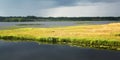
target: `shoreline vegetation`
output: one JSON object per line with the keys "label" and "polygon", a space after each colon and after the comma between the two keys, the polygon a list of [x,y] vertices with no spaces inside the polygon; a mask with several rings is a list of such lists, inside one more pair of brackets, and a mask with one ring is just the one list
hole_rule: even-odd
{"label": "shoreline vegetation", "polygon": [[16,26],[34,26],[37,25],[35,26],[40,25],[44,25],[42,24],[16,24]]}
{"label": "shoreline vegetation", "polygon": [[112,23],[108,24],[98,25],[80,26],[72,26],[66,27],[50,28],[22,28],[7,30],[0,30],[0,39],[12,41],[14,40],[31,41],[36,41],[46,43],[59,44],[63,44],[72,46],[83,47],[96,48],[101,49],[116,50],[120,50],[120,23]]}
{"label": "shoreline vegetation", "polygon": [[10,16],[8,17],[0,16],[0,22],[30,22],[43,21],[120,21],[120,17],[44,17],[30,16]]}

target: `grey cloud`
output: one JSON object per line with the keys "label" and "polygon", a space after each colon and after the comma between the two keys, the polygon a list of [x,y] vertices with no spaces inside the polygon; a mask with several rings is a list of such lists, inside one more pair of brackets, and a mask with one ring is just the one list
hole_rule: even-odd
{"label": "grey cloud", "polygon": [[[52,8],[63,6],[74,6],[78,4],[76,3],[86,3],[87,5],[88,2],[93,3],[103,2],[107,3],[112,2],[120,2],[120,0],[10,0],[12,1],[8,0],[1,0],[0,3],[1,7],[8,8],[19,8],[17,9],[22,8],[20,9],[25,9],[24,7],[26,7],[26,9],[27,9],[31,9],[32,6],[32,9],[41,9]],[[2,4],[4,5],[1,5]]]}
{"label": "grey cloud", "polygon": [[[74,6],[78,5],[79,2],[80,4],[81,5],[85,5],[83,6],[90,5],[89,3],[92,3],[90,4],[95,3],[113,3],[120,2],[120,0],[49,0],[49,1],[50,1],[54,2],[56,3],[52,5],[54,6],[50,6],[46,8],[52,8],[64,6]],[[43,1],[48,1],[46,0]]]}
{"label": "grey cloud", "polygon": [[120,0],[52,0],[54,1],[58,2],[57,3],[56,7],[57,5],[60,6],[73,6],[77,4],[78,2],[83,3],[84,2],[85,4],[85,2],[89,3],[87,2],[93,3],[97,3],[101,2],[106,3],[119,2],[120,2]]}
{"label": "grey cloud", "polygon": [[[98,2],[103,3],[120,2],[120,0],[0,0],[0,12],[5,12],[2,14],[11,15],[38,15],[38,12],[41,12],[46,9],[53,8],[58,8],[62,6],[66,6],[66,7],[70,6],[74,6],[78,5],[78,3],[84,4],[85,2],[85,5],[90,5],[93,3],[100,3]],[[47,12],[43,13],[39,13],[42,15],[49,13]],[[87,4],[90,3],[91,3],[91,4]]]}
{"label": "grey cloud", "polygon": [[74,5],[81,0],[53,0],[56,1],[58,7],[59,6],[70,6]]}
{"label": "grey cloud", "polygon": [[120,0],[88,0],[91,2],[106,2],[107,3],[112,2],[116,2],[120,1]]}

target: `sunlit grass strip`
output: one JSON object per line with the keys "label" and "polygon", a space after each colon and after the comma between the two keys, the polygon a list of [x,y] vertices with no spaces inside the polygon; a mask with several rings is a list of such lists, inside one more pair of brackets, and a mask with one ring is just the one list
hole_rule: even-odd
{"label": "sunlit grass strip", "polygon": [[85,47],[94,48],[103,49],[116,50],[120,50],[120,41],[110,40],[103,39],[99,38],[101,39],[89,38],[65,38],[51,37],[42,37],[38,39],[39,38],[26,37],[20,36],[22,37],[18,36],[20,37],[14,36],[0,36],[0,39],[11,40],[15,40],[30,41],[37,41],[39,44],[39,42],[42,43],[40,42],[45,43],[52,44],[50,43],[55,44],[62,44],[63,46],[63,44],[72,46],[81,47]]}
{"label": "sunlit grass strip", "polygon": [[83,26],[73,26],[69,27],[53,28],[24,28],[9,30],[1,30],[0,33],[0,39],[11,40],[27,40],[34,41],[55,43],[64,43],[72,46],[76,46],[91,47],[103,49],[119,50],[120,50],[120,34],[119,36],[120,30],[120,23],[112,23],[114,24],[99,25]]}

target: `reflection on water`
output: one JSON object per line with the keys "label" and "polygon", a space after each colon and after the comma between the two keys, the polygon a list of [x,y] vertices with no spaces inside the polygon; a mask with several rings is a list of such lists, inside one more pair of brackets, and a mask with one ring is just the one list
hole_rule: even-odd
{"label": "reflection on water", "polygon": [[39,42],[39,44],[35,42],[12,42],[0,41],[0,60],[120,60],[120,51],[113,51],[103,50],[99,50],[87,48],[82,48],[72,47],[65,45],[57,45],[41,44]]}

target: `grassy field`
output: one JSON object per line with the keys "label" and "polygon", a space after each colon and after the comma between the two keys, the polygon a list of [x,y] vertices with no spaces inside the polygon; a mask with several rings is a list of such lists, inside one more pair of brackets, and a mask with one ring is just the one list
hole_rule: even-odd
{"label": "grassy field", "polygon": [[107,49],[116,50],[120,50],[120,23],[110,23],[112,24],[97,25],[81,26],[74,26],[66,27],[50,28],[21,28],[17,29],[5,30],[0,30],[0,38],[6,40],[25,40],[45,42],[59,43],[63,43],[74,46],[92,47],[93,48]]}

